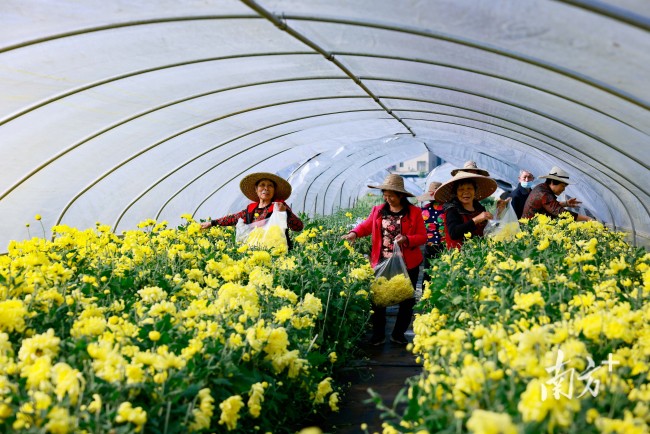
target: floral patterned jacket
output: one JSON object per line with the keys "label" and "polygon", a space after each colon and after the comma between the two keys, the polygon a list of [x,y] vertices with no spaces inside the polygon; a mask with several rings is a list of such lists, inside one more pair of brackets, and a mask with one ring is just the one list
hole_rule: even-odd
{"label": "floral patterned jacket", "polygon": [[421,207],[422,216],[424,221],[427,234],[426,246],[431,247],[444,246],[445,235],[445,228],[444,224],[445,220],[445,214],[442,203],[433,201],[429,201]]}

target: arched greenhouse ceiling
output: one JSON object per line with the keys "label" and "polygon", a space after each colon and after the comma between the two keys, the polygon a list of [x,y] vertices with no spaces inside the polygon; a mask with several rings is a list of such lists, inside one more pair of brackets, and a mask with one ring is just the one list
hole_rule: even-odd
{"label": "arched greenhouse ceiling", "polygon": [[87,229],[102,221],[118,231],[132,228],[148,217],[180,224],[180,214],[191,213],[196,218],[216,217],[243,207],[238,181],[250,171],[271,171],[289,177],[294,189],[290,202],[295,211],[324,214],[353,204],[368,182],[384,173],[388,166],[429,150],[456,166],[471,158],[495,177],[514,184],[521,166],[540,176],[556,164],[569,172],[576,182],[566,192],[579,197],[598,218],[617,229],[629,231],[634,241],[646,244],[650,233],[650,84],[650,0],[591,1],[515,0],[271,0],[249,1],[3,0],[0,4],[0,217],[0,244],[4,252],[9,240],[27,238],[26,223],[32,222],[31,233],[39,235],[32,217],[39,213],[46,228],[60,223]]}

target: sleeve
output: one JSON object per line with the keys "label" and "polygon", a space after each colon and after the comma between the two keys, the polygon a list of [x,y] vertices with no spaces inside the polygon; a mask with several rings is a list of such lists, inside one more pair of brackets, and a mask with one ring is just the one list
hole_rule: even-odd
{"label": "sleeve", "polygon": [[511,199],[512,206],[518,218],[520,218],[523,213],[526,198],[520,194],[517,190],[513,190],[509,196]]}
{"label": "sleeve", "polygon": [[408,242],[408,248],[417,248],[421,245],[426,243],[427,239],[427,233],[423,218],[422,219],[421,208],[414,206],[410,208],[409,217],[412,223],[413,227],[413,234],[406,235]]}
{"label": "sleeve", "polygon": [[220,218],[211,221],[212,226],[235,226],[240,218],[245,221],[246,210],[243,210],[234,214],[230,214]]}
{"label": "sleeve", "polygon": [[456,208],[449,208],[446,212],[446,223],[448,232],[451,239],[456,240],[462,240],[465,233],[472,232],[476,227],[474,221],[470,219],[468,222],[464,223],[462,217]]}
{"label": "sleeve", "polygon": [[577,215],[576,213],[568,210],[562,206],[560,204],[557,200],[554,195],[549,194],[545,194],[542,198],[541,202],[543,207],[548,214],[554,217],[558,217],[561,213],[565,212],[569,212],[575,219]]}
{"label": "sleeve", "polygon": [[303,223],[298,216],[293,213],[291,209],[287,206],[287,225],[291,230],[296,231],[300,231],[304,228],[304,224]]}
{"label": "sleeve", "polygon": [[355,232],[358,238],[359,237],[369,236],[372,232],[372,226],[376,216],[377,212],[377,207],[374,207],[370,214],[368,218],[362,222],[349,232]]}

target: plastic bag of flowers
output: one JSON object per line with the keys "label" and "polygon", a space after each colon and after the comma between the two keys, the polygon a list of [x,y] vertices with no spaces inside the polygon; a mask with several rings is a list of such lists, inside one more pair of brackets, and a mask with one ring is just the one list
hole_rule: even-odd
{"label": "plastic bag of flowers", "polygon": [[519,223],[515,212],[510,202],[508,202],[503,210],[496,212],[497,218],[489,221],[484,231],[485,236],[491,238],[496,241],[502,241],[511,240],[517,233],[521,231]]}
{"label": "plastic bag of flowers", "polygon": [[377,264],[375,268],[375,279],[371,285],[372,302],[376,305],[382,307],[394,305],[409,298],[413,297],[414,292],[403,257],[401,250],[398,244],[394,243],[392,256]]}
{"label": "plastic bag of flowers", "polygon": [[240,219],[236,226],[236,242],[244,243],[253,248],[271,249],[277,251],[286,252],[288,248],[287,240],[285,234],[287,227],[287,216],[286,212],[275,212],[267,219],[246,224]]}

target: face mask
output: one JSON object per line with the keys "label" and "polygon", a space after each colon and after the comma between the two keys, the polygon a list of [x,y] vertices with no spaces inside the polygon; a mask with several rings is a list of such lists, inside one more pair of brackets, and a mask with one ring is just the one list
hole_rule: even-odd
{"label": "face mask", "polygon": [[532,182],[530,181],[523,181],[520,183],[523,188],[531,188],[532,184]]}

